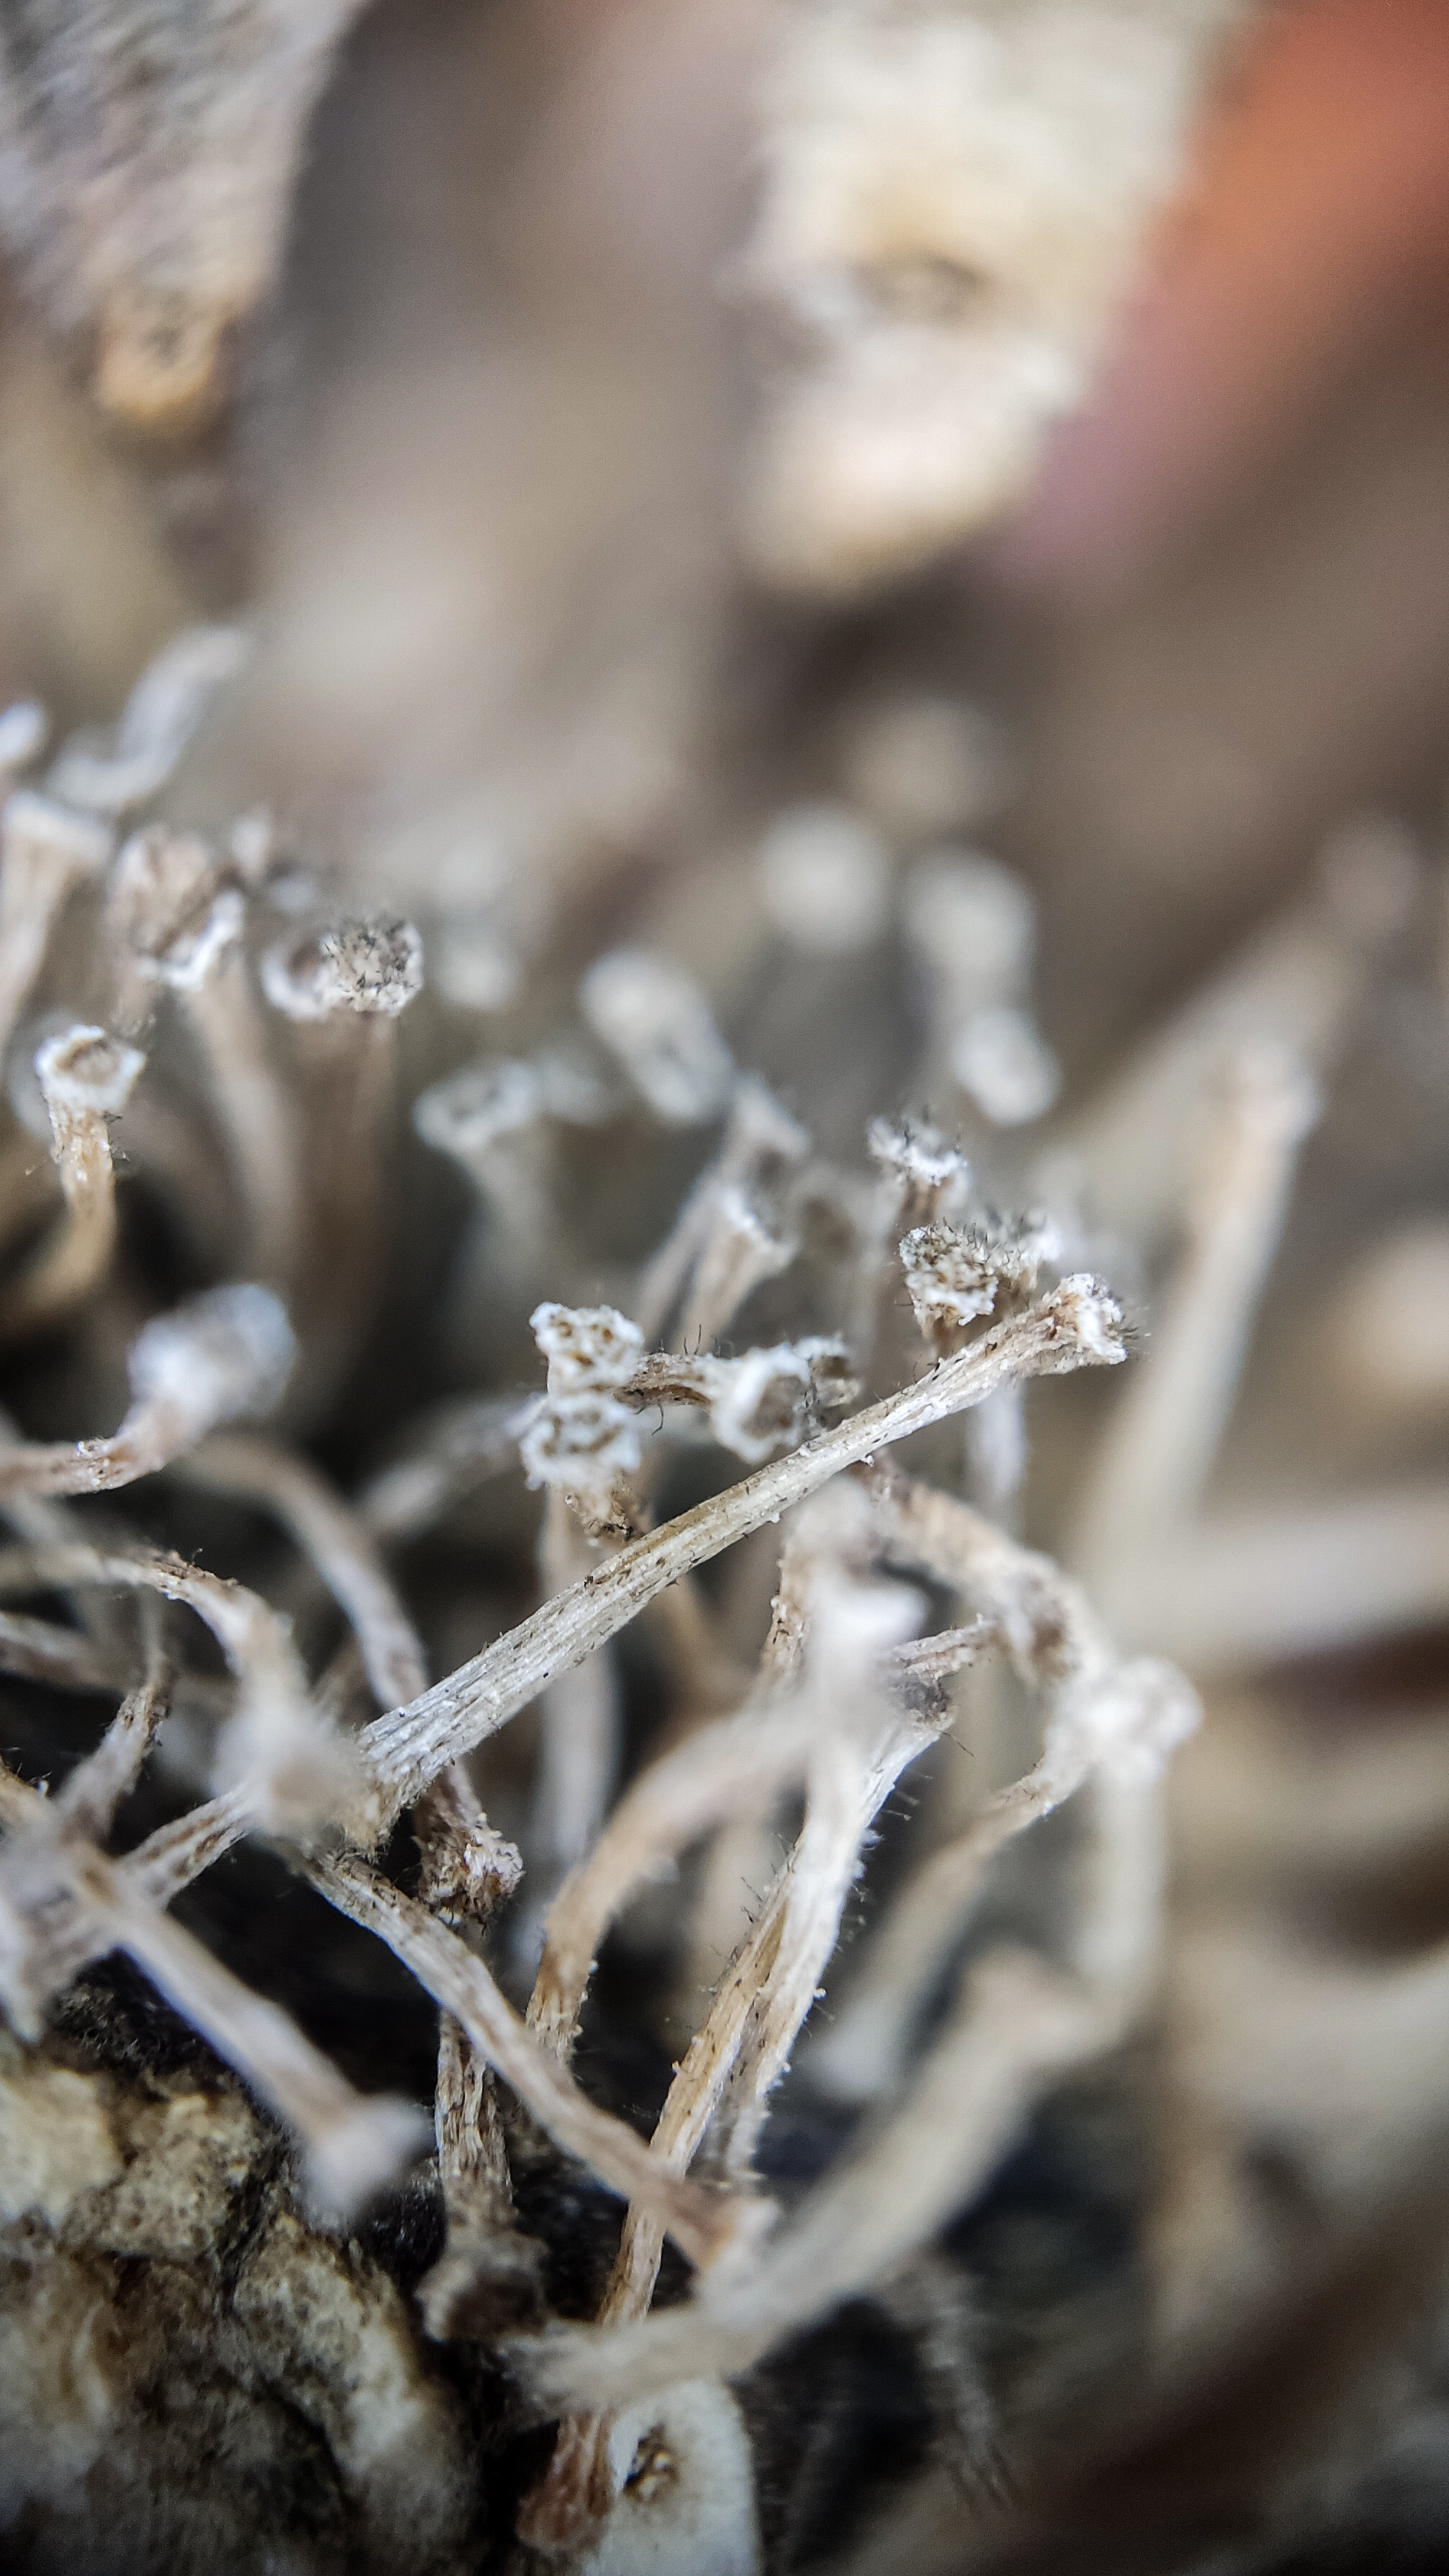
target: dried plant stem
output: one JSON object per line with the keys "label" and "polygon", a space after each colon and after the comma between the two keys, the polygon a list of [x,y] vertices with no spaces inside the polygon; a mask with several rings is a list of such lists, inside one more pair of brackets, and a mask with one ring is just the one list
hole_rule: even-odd
{"label": "dried plant stem", "polygon": [[211,1436],[178,1465],[187,1480],[262,1505],[285,1525],[315,1566],[357,1636],[370,1685],[381,1708],[389,1709],[419,1694],[427,1683],[421,1644],[361,1515],[343,1500],[313,1466],[295,1454],[256,1435],[230,1432]]}
{"label": "dried plant stem", "polygon": [[[4,1937],[0,1978],[9,2015],[27,2036],[37,2035],[42,1996],[32,1991],[28,1970],[36,1948],[31,1921],[55,1916],[57,1897],[66,1896],[80,1919],[91,1956],[119,1946],[293,2131],[306,2148],[309,2187],[321,2210],[342,2216],[379,2187],[417,2143],[419,2123],[414,2108],[392,2097],[360,2097],[280,2008],[254,1994],[149,1900],[135,1874],[111,1862],[33,1791],[16,1803],[14,1780],[7,1784],[6,1819],[11,1834],[0,1861],[0,1921]],[[29,1830],[16,1831],[21,1813]]]}
{"label": "dried plant stem", "polygon": [[210,1075],[211,1096],[241,1193],[246,1257],[252,1276],[287,1287],[295,1280],[301,1239],[302,1189],[300,1142],[295,1114],[267,1042],[266,1026],[254,993],[245,948],[238,940],[227,944],[202,982],[183,990],[178,997]]}
{"label": "dried plant stem", "polygon": [[0,1494],[53,1495],[110,1491],[169,1465],[221,1421],[274,1400],[294,1352],[284,1310],[265,1288],[244,1284],[213,1291],[146,1325],[132,1347],[129,1364],[133,1402],[117,1431],[108,1437],[71,1443],[21,1444],[0,1448]]}
{"label": "dried plant stem", "polygon": [[1233,1049],[1264,1043],[1290,1048],[1318,1080],[1330,1074],[1362,1000],[1410,909],[1419,879],[1419,864],[1400,827],[1349,827],[1349,838],[1326,852],[1315,882],[1139,1049],[1105,1092],[1065,1126],[1060,1140],[1081,1171],[1099,1219],[1145,1249],[1160,1241],[1177,1219],[1181,1205],[1182,1145],[1216,1072]]}
{"label": "dried plant stem", "polygon": [[811,1702],[794,1706],[766,1705],[700,1730],[647,1768],[614,1811],[592,1850],[567,1878],[547,1916],[544,1948],[528,2010],[529,2025],[562,2060],[571,2049],[584,1996],[606,1930],[638,1887],[696,1839],[731,1815],[762,1812],[806,1766],[821,1729],[821,1713]]}
{"label": "dried plant stem", "polygon": [[747,1185],[773,1167],[787,1168],[799,1162],[808,1149],[809,1139],[756,1076],[744,1075],[736,1085],[728,1124],[718,1157],[698,1178],[666,1239],[643,1270],[635,1303],[635,1316],[647,1345],[656,1342],[700,1265],[718,1225],[721,1201],[727,1192]]}
{"label": "dried plant stem", "polygon": [[1145,1645],[1180,1660],[1200,1676],[1228,1673],[1304,1652],[1324,1650],[1439,1622],[1449,1613],[1449,1488],[1441,1481],[1426,1481],[1268,1511],[1238,1511],[1197,1521],[1189,1534],[1159,1549],[1133,1577],[1132,1626]]}
{"label": "dried plant stem", "polygon": [[1279,1238],[1300,1147],[1317,1114],[1317,1093],[1298,1065],[1276,1048],[1240,1049],[1215,1110],[1189,1212],[1187,1250],[1147,1362],[1131,1380],[1101,1449],[1081,1511],[1073,1559],[1110,1615],[1121,1615],[1140,1553],[1150,1559],[1166,1532],[1181,1527],[1199,1496],[1222,1436],[1241,1367],[1251,1319]]}
{"label": "dried plant stem", "polygon": [[898,2263],[982,2186],[1044,2084],[1110,2037],[1110,2017],[1076,1985],[1026,1957],[998,1954],[977,1972],[950,2028],[928,2057],[900,2110],[808,2196],[795,2220],[774,2234],[754,2262],[732,2262],[703,2278],[690,2302],[627,2322],[562,2328],[511,2348],[514,2363],[540,2413],[612,2409],[682,2380],[726,2376],[744,2369],[784,2334],[799,2332]]}
{"label": "dried plant stem", "polygon": [[122,1659],[108,1652],[104,1644],[57,1623],[16,1613],[0,1613],[0,1670],[25,1678],[52,1682],[60,1688],[81,1692],[125,1693],[126,1673]]}
{"label": "dried plant stem", "polygon": [[585,2162],[608,2187],[654,2211],[692,2261],[707,2265],[735,2234],[739,2209],[724,2197],[677,2179],[625,2124],[593,2106],[509,2006],[483,1962],[435,1917],[395,1889],[358,1855],[299,1863],[309,1880],[349,1918],[377,1934],[456,2019],[475,2046],[564,2150]]}
{"label": "dried plant stem", "polygon": [[0,1294],[0,1339],[13,1339],[55,1323],[81,1301],[103,1276],[110,1261],[116,1230],[115,1182],[108,1119],[123,1108],[145,1060],[135,1050],[118,1045],[96,1026],[79,1025],[44,1043],[37,1054],[36,1068],[51,1124],[53,1155],[65,1204],[65,1218],[21,1275]]}
{"label": "dried plant stem", "polygon": [[[871,1755],[857,1741],[822,1745],[822,1712],[816,1710],[811,1742],[816,1752],[834,1753],[793,1854],[777,1874],[759,1914],[722,1980],[712,2008],[676,2073],[653,2137],[651,2150],[683,2174],[718,2121],[722,2159],[739,2176],[745,2171],[768,2092],[781,2073],[815,1994],[820,1968],[832,1945],[863,1837],[903,1770],[935,1739],[936,1724],[903,1716],[886,1723]],[[547,2545],[577,2543],[610,2503],[607,2409],[565,2416],[548,2472],[530,2501],[525,2536]],[[662,2251],[662,2233],[652,2213],[631,2205],[600,2321],[601,2330],[645,2316],[650,2306]]]}
{"label": "dried plant stem", "polygon": [[[581,1858],[595,1839],[608,1806],[618,1765],[620,1714],[616,1677],[607,1655],[600,1653],[557,1674],[542,1694],[539,1760],[531,1841],[546,1879],[551,1881]],[[591,1580],[598,1556],[580,1531],[559,1488],[547,1491],[540,1545],[540,1566],[546,1597],[554,1599]]]}
{"label": "dried plant stem", "polygon": [[118,1806],[134,1786],[171,1704],[171,1674],[165,1651],[158,1603],[153,1598],[147,1606],[152,1616],[146,1621],[146,1669],[142,1681],[127,1695],[97,1748],[70,1773],[56,1801],[56,1811],[97,1842],[108,1832]]}
{"label": "dried plant stem", "polygon": [[42,795],[21,789],[9,795],[0,814],[0,1050],[9,1044],[41,966],[53,927],[72,888],[82,880],[98,876],[110,854],[114,837],[107,827]]}
{"label": "dried plant stem", "polygon": [[491,1398],[447,1406],[428,1418],[410,1450],[377,1473],[363,1490],[358,1507],[369,1528],[383,1541],[403,1540],[429,1528],[453,1504],[483,1482],[517,1464],[519,1441],[541,1412],[545,1398],[536,1395],[519,1403],[515,1398]]}
{"label": "dried plant stem", "polygon": [[1076,1277],[928,1374],[652,1533],[638,1539],[413,1703],[372,1723],[362,1739],[377,1784],[392,1813],[415,1799],[435,1772],[497,1730],[559,1673],[584,1660],[672,1582],[796,1504],[844,1470],[1021,1377],[1116,1361],[1123,1357],[1117,1306],[1097,1282]]}
{"label": "dried plant stem", "polygon": [[1158,1712],[1172,1741],[1193,1722],[1193,1696],[1167,1667],[1124,1665],[1081,1593],[1048,1559],[1025,1549],[955,1499],[893,1475],[875,1480],[890,1553],[967,1593],[996,1623],[1027,1675],[1046,1684],[1048,1700],[1043,1753],[1031,1771],[989,1799],[965,1830],[931,1856],[906,1885],[876,1936],[860,1978],[813,2062],[817,2078],[849,2098],[870,2099],[897,2079],[917,2008],[966,1923],[990,1861],[999,1848],[1080,1788],[1104,1749]]}

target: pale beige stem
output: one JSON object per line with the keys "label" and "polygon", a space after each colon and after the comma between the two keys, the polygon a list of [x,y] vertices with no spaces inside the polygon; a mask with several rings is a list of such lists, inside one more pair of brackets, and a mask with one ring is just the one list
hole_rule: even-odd
{"label": "pale beige stem", "polygon": [[541,2413],[613,2409],[678,2381],[738,2374],[783,2337],[798,2333],[893,2268],[982,2187],[1043,2087],[1065,2068],[1098,2051],[1112,2035],[1111,2016],[1078,1986],[1030,1959],[999,1954],[977,1971],[952,2024],[928,2057],[900,2110],[808,2196],[796,2218],[770,2238],[754,2262],[731,2262],[703,2278],[693,2298],[680,2306],[619,2322],[562,2327],[511,2348],[511,2359]]}
{"label": "pale beige stem", "polygon": [[389,1709],[417,1695],[426,1686],[426,1668],[418,1635],[386,1570],[366,1522],[307,1460],[257,1435],[231,1432],[211,1436],[177,1466],[188,1481],[259,1504],[282,1522],[317,1569],[357,1636],[370,1685],[381,1709]]}
{"label": "pale beige stem", "polygon": [[46,796],[19,789],[8,796],[0,813],[0,1052],[9,1044],[44,960],[53,928],[68,895],[78,883],[98,878],[111,853],[114,838],[107,827]]}
{"label": "pale beige stem", "polygon": [[273,1402],[291,1364],[294,1346],[285,1313],[268,1290],[251,1284],[213,1290],[145,1326],[129,1354],[132,1405],[114,1435],[72,1443],[22,1444],[0,1448],[0,1491],[42,1496],[110,1491],[169,1465],[221,1421]]}
{"label": "pale beige stem", "polygon": [[109,1266],[116,1233],[115,1181],[108,1121],[124,1108],[146,1059],[99,1028],[81,1023],[44,1042],[36,1054],[35,1067],[51,1125],[52,1151],[65,1204],[66,1217],[17,1279],[0,1292],[0,1340],[17,1338],[57,1323],[87,1296]]}
{"label": "pale beige stem", "polygon": [[84,1928],[92,1954],[120,1947],[294,2132],[306,2150],[309,2189],[321,2215],[343,2217],[378,2190],[419,2143],[420,2121],[414,2107],[390,2096],[360,2097],[279,2007],[253,1993],[150,1901],[134,1874],[111,1862],[38,1793],[23,1792],[12,1776],[7,1782],[4,1817],[10,1832],[0,1858],[0,1987],[13,2022],[29,2036],[38,2033],[41,2001],[31,1983],[32,1925],[40,1927],[39,1954],[45,1962],[57,1897],[67,1898]]}
{"label": "pale beige stem", "polygon": [[413,1801],[435,1772],[497,1730],[560,1672],[584,1660],[673,1581],[792,1507],[846,1469],[1017,1379],[1121,1360],[1120,1311],[1098,1282],[1073,1277],[1020,1317],[1013,1317],[951,1360],[665,1526],[636,1540],[409,1706],[375,1721],[361,1739],[380,1789],[394,1810]]}
{"label": "pale beige stem", "polygon": [[405,1897],[356,1854],[300,1863],[305,1875],[347,1916],[378,1935],[462,2026],[474,2044],[563,2150],[586,2163],[606,2186],[656,2213],[691,2261],[710,2263],[735,2234],[739,2209],[725,2196],[682,2181],[622,2122],[594,2106],[510,2007],[483,1962],[426,1909]]}

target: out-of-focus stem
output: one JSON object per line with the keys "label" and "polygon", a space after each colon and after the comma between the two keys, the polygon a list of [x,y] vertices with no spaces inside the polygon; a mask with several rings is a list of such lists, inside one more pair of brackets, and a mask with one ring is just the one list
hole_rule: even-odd
{"label": "out-of-focus stem", "polygon": [[44,1327],[64,1316],[89,1293],[109,1265],[116,1232],[115,1181],[108,1122],[124,1108],[146,1059],[92,1025],[77,1025],[47,1040],[36,1053],[36,1070],[51,1123],[54,1155],[66,1208],[65,1219],[22,1273],[0,1295],[0,1338],[11,1339]]}

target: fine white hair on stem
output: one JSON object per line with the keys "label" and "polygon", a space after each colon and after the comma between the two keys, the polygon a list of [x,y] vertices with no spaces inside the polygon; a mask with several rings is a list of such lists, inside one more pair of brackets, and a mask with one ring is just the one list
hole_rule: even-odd
{"label": "fine white hair on stem", "polygon": [[741,2211],[728,2197],[677,2178],[626,2124],[594,2106],[510,2007],[485,1965],[438,1919],[392,1886],[360,1856],[346,1855],[303,1863],[305,1875],[338,1909],[382,1939],[465,2030],[469,2039],[564,2150],[587,2164],[607,2187],[655,2212],[686,2254],[699,2265],[712,2262],[736,2234]]}
{"label": "fine white hair on stem", "polygon": [[116,1433],[73,1443],[15,1444],[0,1449],[0,1490],[49,1495],[102,1492],[130,1483],[171,1463],[219,1423],[245,1413],[266,1411],[278,1400],[294,1358],[294,1342],[286,1314],[277,1297],[260,1285],[240,1284],[208,1291],[145,1326],[132,1347],[128,1362],[132,1403]]}
{"label": "fine white hair on stem", "polygon": [[118,1946],[294,2132],[305,2151],[308,2195],[319,2218],[343,2219],[390,2181],[420,2145],[424,2127],[416,2108],[393,2096],[361,2097],[279,2007],[252,1992],[190,1935],[148,1901],[134,1874],[111,1862],[77,1830],[75,1819],[32,1792],[20,1826],[13,1794],[7,1800],[9,1835],[0,1855],[0,1988],[16,2026],[34,2036],[42,1999],[30,1987],[31,1926],[54,1913],[57,1897],[67,1899],[81,1919],[91,1955]]}
{"label": "fine white hair on stem", "polygon": [[[777,1688],[758,1703],[696,1732],[646,1768],[624,1797],[586,1858],[573,1871],[548,1912],[544,1949],[529,2007],[529,2023],[561,2057],[570,2049],[587,1985],[606,1930],[635,1889],[697,1838],[729,1817],[759,1813],[807,1769],[824,1727],[836,1714],[817,1691],[791,1694]],[[930,1680],[972,1658],[983,1641],[981,1627],[895,1648],[882,1672]]]}
{"label": "fine white hair on stem", "polygon": [[430,1777],[506,1723],[557,1674],[590,1655],[679,1577],[779,1516],[849,1467],[978,1401],[1014,1379],[1121,1361],[1120,1310],[1099,1281],[1074,1275],[1021,1316],[1009,1318],[959,1355],[659,1529],[638,1538],[412,1704],[374,1721],[361,1740],[379,1790],[393,1813],[415,1799]]}
{"label": "fine white hair on stem", "polygon": [[390,1709],[416,1696],[426,1685],[426,1669],[420,1640],[363,1519],[307,1460],[256,1435],[231,1432],[211,1436],[177,1465],[188,1480],[261,1505],[285,1524],[317,1569],[357,1636],[370,1685],[381,1709]]}
{"label": "fine white hair on stem", "polygon": [[[812,1603],[823,1611],[809,1741],[801,1751],[830,1763],[829,1776],[813,1782],[814,1810],[729,1969],[676,2075],[654,2133],[653,2150],[684,2172],[717,2121],[723,2160],[743,2171],[765,2102],[815,1994],[819,1964],[833,1943],[842,1899],[868,1826],[904,1769],[934,1738],[938,1725],[906,1715],[887,1722],[872,1748],[838,1740],[839,1684],[857,1719],[866,1713],[856,1646],[896,1639],[913,1614],[910,1601],[873,1586],[855,1600],[856,1619],[839,1628],[842,1558],[868,1548],[874,1520],[869,1498],[858,1489],[835,1489],[800,1514],[791,1538],[792,1589],[803,1607],[772,1626],[771,1639],[790,1637],[790,1651],[765,1654],[762,1681],[801,1669],[810,1635]],[[547,2474],[528,2504],[529,2530],[577,2533],[608,2509],[608,2414],[566,2417]],[[611,2327],[648,2312],[662,2252],[662,2232],[647,2210],[631,2206],[601,2317]],[[890,1657],[898,1673],[917,1649],[896,1642]]]}
{"label": "fine white hair on stem", "polygon": [[876,1935],[860,1977],[811,2060],[816,2080],[848,2099],[867,2099],[886,2090],[899,2074],[916,2013],[969,1916],[990,1860],[1000,1847],[1080,1789],[1096,1765],[1126,1775],[1151,1776],[1199,1719],[1197,1698],[1175,1669],[1150,1659],[1123,1662],[1080,1591],[1050,1560],[1027,1550],[954,1498],[897,1478],[879,1479],[877,1489],[888,1555],[950,1584],[994,1620],[1026,1677],[1046,1687],[1043,1752],[1031,1770],[989,1799],[964,1831],[933,1854],[909,1880]]}
{"label": "fine white hair on stem", "polygon": [[114,839],[108,827],[48,796],[27,790],[15,790],[0,809],[0,1052],[8,1045],[41,968],[54,926],[69,894],[78,883],[99,879],[111,854]]}
{"label": "fine white hair on stem", "polygon": [[65,1316],[103,1278],[114,1247],[116,1228],[115,1180],[108,1122],[123,1110],[146,1060],[139,1052],[109,1037],[103,1029],[83,1022],[48,1038],[36,1052],[35,1069],[51,1125],[52,1151],[65,1204],[65,1217],[22,1274],[0,1293],[0,1337],[11,1338]]}
{"label": "fine white hair on stem", "polygon": [[507,2347],[513,2367],[540,2415],[588,2409],[613,2410],[659,2387],[740,2373],[783,2337],[803,2331],[847,2298],[859,2294],[927,2239],[983,2186],[1045,2084],[1111,2040],[1113,2019],[1083,1987],[1027,1956],[997,1953],[977,1970],[948,2029],[931,2051],[897,2112],[820,2183],[756,2258],[730,2258],[704,2277],[685,2304],[623,2322],[559,2327]]}
{"label": "fine white hair on stem", "polygon": [[1242,1364],[1251,1322],[1280,1234],[1301,1146],[1319,1114],[1318,1089],[1295,1059],[1274,1046],[1240,1047],[1224,1069],[1189,1205],[1187,1247],[1146,1361],[1132,1377],[1100,1449],[1080,1511],[1073,1559],[1106,1612],[1132,1627],[1131,1596],[1139,1555],[1147,1566],[1166,1536],[1182,1526],[1198,1501],[1223,1434]]}

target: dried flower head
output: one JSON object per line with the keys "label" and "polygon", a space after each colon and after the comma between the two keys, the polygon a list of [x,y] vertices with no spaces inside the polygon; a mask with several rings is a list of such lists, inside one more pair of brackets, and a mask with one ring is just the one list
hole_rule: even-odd
{"label": "dried flower head", "polygon": [[194,992],[205,984],[222,952],[240,937],[244,921],[244,898],[239,889],[224,884],[217,856],[199,835],[177,833],[159,824],[131,834],[118,854],[108,893],[107,910],[112,931],[144,980],[162,982],[180,992]]}

